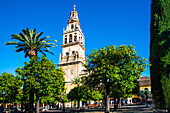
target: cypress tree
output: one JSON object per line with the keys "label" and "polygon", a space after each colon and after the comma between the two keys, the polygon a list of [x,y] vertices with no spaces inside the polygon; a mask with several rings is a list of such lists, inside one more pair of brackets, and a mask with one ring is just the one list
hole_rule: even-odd
{"label": "cypress tree", "polygon": [[170,92],[169,94],[167,89],[170,89],[169,86],[170,75],[170,71],[168,67],[170,64],[168,63],[169,61],[167,57],[168,53],[170,50],[170,26],[170,0],[152,0],[151,7],[151,17],[150,36],[150,71],[151,77],[152,83],[151,81],[152,92],[156,108],[162,108],[166,106],[169,107],[169,103],[165,100],[169,99]]}

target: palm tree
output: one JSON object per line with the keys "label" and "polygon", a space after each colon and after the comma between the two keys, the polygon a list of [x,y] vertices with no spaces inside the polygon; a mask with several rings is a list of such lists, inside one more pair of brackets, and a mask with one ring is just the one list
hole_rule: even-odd
{"label": "palm tree", "polygon": [[79,87],[81,83],[81,78],[79,77],[75,78],[73,78],[72,82],[71,80],[71,84],[74,84],[78,86]]}
{"label": "palm tree", "polygon": [[[38,52],[40,52],[46,56],[47,55],[43,52],[47,52],[53,55],[54,55],[49,48],[50,47],[56,47],[57,45],[53,43],[49,43],[49,41],[53,41],[57,42],[57,40],[46,40],[46,39],[51,37],[49,36],[45,36],[47,37],[40,38],[43,33],[44,32],[38,32],[36,35],[36,28],[33,30],[29,30],[29,28],[25,29],[27,30],[22,29],[23,33],[11,35],[13,37],[10,39],[16,39],[19,41],[10,41],[4,44],[7,45],[15,45],[17,46],[13,49],[16,49],[16,52],[24,51],[25,55],[25,59],[28,55],[31,60],[33,57],[34,56],[38,56]],[[34,93],[31,89],[29,92],[29,112],[33,112],[34,95]],[[37,107],[38,105],[37,112],[38,113],[39,113],[39,101],[37,101]]]}
{"label": "palm tree", "polygon": [[13,49],[16,49],[16,52],[24,51],[25,55],[25,59],[28,55],[29,56],[31,60],[33,56],[38,56],[38,52],[40,52],[46,56],[47,55],[43,52],[47,52],[53,55],[54,55],[49,48],[49,47],[53,47],[57,46],[57,45],[53,43],[49,43],[49,41],[56,41],[57,43],[57,40],[46,40],[46,39],[51,37],[49,36],[45,36],[47,37],[40,38],[43,33],[44,32],[38,32],[36,35],[36,28],[33,30],[29,30],[29,28],[25,29],[27,30],[22,29],[23,33],[11,35],[13,37],[10,39],[16,39],[19,41],[10,41],[4,44],[7,45],[15,45],[17,46]]}
{"label": "palm tree", "polygon": [[[82,82],[80,77],[76,77],[78,78],[74,78],[71,82],[71,84],[73,84],[77,85],[78,89],[78,92],[77,97],[79,97],[80,87],[80,86]],[[77,108],[80,108],[80,99],[78,99],[78,104]]]}

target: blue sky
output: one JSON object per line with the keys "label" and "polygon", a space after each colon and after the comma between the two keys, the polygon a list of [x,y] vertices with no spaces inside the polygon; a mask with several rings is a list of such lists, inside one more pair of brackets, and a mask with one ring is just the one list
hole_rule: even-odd
{"label": "blue sky", "polygon": [[[150,32],[150,8],[151,0],[0,0],[0,40],[0,49],[1,53],[0,58],[0,75],[4,72],[15,74],[15,68],[24,66],[24,62],[28,62],[30,58],[25,58],[23,52],[16,53],[14,49],[15,46],[9,46],[3,45],[7,42],[11,40],[11,34],[19,34],[24,29],[28,28],[32,29],[36,28],[38,32],[39,31],[44,32],[42,36],[51,36],[52,39],[56,39],[58,47],[53,49],[52,50],[55,55],[47,54],[48,59],[52,59],[54,63],[58,64],[59,60],[59,54],[62,50],[61,46],[62,44],[62,37],[63,27],[66,27],[70,14],[73,9],[73,5],[76,4],[76,9],[79,15],[80,22],[83,33],[84,33],[86,42],[85,41],[86,54],[90,52],[95,49],[99,49],[108,45],[114,45],[118,46],[123,45],[133,45],[138,54],[145,58],[149,59]],[[142,76],[150,76],[149,67],[143,72]]]}

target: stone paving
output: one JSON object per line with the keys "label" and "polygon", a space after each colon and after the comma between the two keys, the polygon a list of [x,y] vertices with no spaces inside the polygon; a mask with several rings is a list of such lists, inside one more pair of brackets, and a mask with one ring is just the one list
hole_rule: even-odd
{"label": "stone paving", "polygon": [[[115,107],[111,106],[110,111],[110,113],[154,113],[152,112],[159,113],[167,113],[167,111],[165,110],[157,110],[152,108],[152,105],[148,105],[148,107],[145,106],[147,105],[139,105],[133,104],[130,104],[122,106],[115,111],[114,112],[114,108]],[[66,108],[66,113],[104,113],[104,109],[105,110],[103,106],[103,108],[101,107],[94,107],[87,109],[88,108],[83,108],[79,109],[75,108],[72,109]],[[62,113],[62,110],[51,110],[47,111],[40,111],[40,113],[52,113],[50,112],[57,113]],[[13,112],[4,110],[4,113],[15,113]]]}
{"label": "stone paving", "polygon": [[[114,108],[115,107],[111,106],[110,111],[110,113],[153,113],[153,112],[157,113],[157,112],[161,113],[165,113],[166,111],[167,110],[162,110],[160,111],[153,109],[151,105],[147,105],[149,106],[147,108],[146,105],[141,105],[129,104],[131,105],[125,105],[120,107],[122,108],[118,108],[115,112],[114,109]],[[104,113],[104,108],[100,107],[95,107],[97,108],[92,108],[88,109],[82,108],[78,110],[76,109],[66,109],[66,113]],[[44,112],[39,112],[42,113],[48,113],[52,112],[55,113],[53,112],[57,113],[61,113],[63,111],[61,110],[50,110],[47,112],[48,111]]]}

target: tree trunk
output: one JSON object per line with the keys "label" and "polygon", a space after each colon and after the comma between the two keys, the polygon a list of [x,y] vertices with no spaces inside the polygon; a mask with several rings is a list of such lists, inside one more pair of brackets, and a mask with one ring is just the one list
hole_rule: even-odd
{"label": "tree trunk", "polygon": [[31,60],[33,57],[34,56],[38,56],[38,54],[37,50],[33,49],[31,49],[28,51],[28,55]]}
{"label": "tree trunk", "polygon": [[80,108],[80,100],[78,100],[78,104],[77,108]]}
{"label": "tree trunk", "polygon": [[116,99],[114,99],[114,110],[115,112],[117,107],[116,104]]}
{"label": "tree trunk", "polygon": [[64,101],[65,103],[63,96],[61,96],[62,101],[63,105],[63,113],[65,113],[65,106]]}
{"label": "tree trunk", "polygon": [[116,103],[117,103],[117,109],[119,106],[119,96]]}
{"label": "tree trunk", "polygon": [[63,100],[63,113],[65,113],[65,105]]}
{"label": "tree trunk", "polygon": [[105,113],[109,113],[110,111],[110,106],[109,104],[110,100],[110,96],[109,98],[110,94],[110,87],[108,86],[106,86],[105,93]]}
{"label": "tree trunk", "polygon": [[29,93],[29,104],[28,111],[29,113],[33,113],[34,111],[34,106],[33,108],[34,100],[34,94],[33,90],[30,90]]}
{"label": "tree trunk", "polygon": [[49,101],[47,104],[47,108],[49,111]]}
{"label": "tree trunk", "polygon": [[25,112],[27,113],[28,111],[28,104],[29,103],[25,102]]}
{"label": "tree trunk", "polygon": [[17,101],[16,107],[18,110],[19,106],[18,102]]}
{"label": "tree trunk", "polygon": [[72,100],[71,103],[71,109],[73,107],[72,104]]}
{"label": "tree trunk", "polygon": [[39,94],[37,92],[36,97],[36,113],[39,113]]}
{"label": "tree trunk", "polygon": [[21,110],[23,113],[23,101],[21,104]]}
{"label": "tree trunk", "polygon": [[121,108],[121,96],[119,99],[119,108]]}

